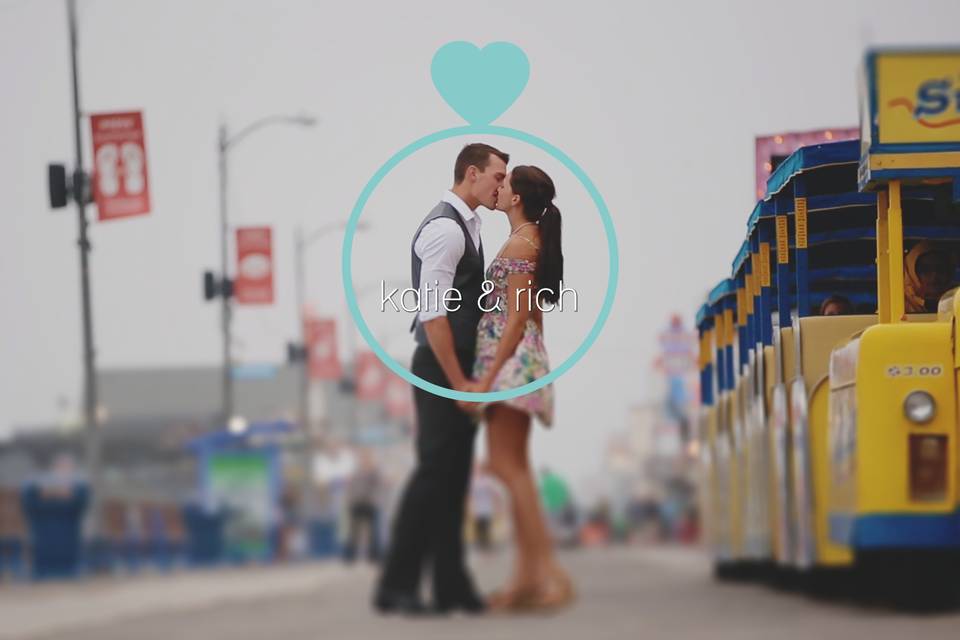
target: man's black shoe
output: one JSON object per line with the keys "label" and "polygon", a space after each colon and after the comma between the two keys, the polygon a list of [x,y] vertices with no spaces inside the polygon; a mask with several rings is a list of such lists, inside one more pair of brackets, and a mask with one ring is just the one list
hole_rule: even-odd
{"label": "man's black shoe", "polygon": [[479,615],[487,611],[487,605],[485,601],[475,595],[468,596],[451,599],[438,600],[434,602],[432,607],[433,611],[439,614],[448,614],[459,611],[472,615]]}
{"label": "man's black shoe", "polygon": [[424,615],[430,612],[417,595],[389,592],[381,592],[375,595],[373,603],[374,608],[381,614],[390,614],[395,613],[407,615]]}

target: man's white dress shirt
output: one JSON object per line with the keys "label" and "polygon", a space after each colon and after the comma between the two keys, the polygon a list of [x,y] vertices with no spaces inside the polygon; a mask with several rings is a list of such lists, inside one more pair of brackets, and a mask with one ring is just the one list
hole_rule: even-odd
{"label": "man's white dress shirt", "polygon": [[[430,222],[422,229],[413,249],[421,261],[420,296],[421,306],[417,317],[421,323],[447,315],[443,302],[443,294],[452,287],[457,266],[465,251],[465,239],[459,225],[451,218],[437,218]],[[481,221],[477,213],[469,207],[459,196],[448,190],[443,195],[441,200],[453,206],[463,221],[477,250],[479,251]],[[432,292],[428,298],[427,291],[428,283]]]}

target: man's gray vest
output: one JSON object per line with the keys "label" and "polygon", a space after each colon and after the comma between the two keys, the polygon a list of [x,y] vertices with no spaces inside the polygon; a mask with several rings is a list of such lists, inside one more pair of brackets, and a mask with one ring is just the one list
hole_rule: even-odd
{"label": "man's gray vest", "polygon": [[[457,265],[453,280],[452,287],[460,292],[461,299],[457,310],[447,311],[446,315],[450,324],[456,348],[471,351],[475,348],[478,325],[483,313],[479,307],[479,299],[483,292],[482,285],[484,278],[484,263],[482,242],[476,247],[462,218],[453,206],[445,202],[440,202],[423,220],[414,234],[411,246],[412,270],[412,288],[420,290],[422,261],[416,254],[415,247],[418,237],[426,225],[437,218],[451,218],[461,227],[465,240],[465,251]],[[425,331],[417,318],[412,326],[417,344],[426,346],[428,343]],[[434,296],[430,295],[430,300],[421,300],[422,308],[428,309],[428,303],[434,303]],[[439,304],[443,304],[443,292],[437,292]],[[432,291],[435,291],[435,283],[428,283]]]}

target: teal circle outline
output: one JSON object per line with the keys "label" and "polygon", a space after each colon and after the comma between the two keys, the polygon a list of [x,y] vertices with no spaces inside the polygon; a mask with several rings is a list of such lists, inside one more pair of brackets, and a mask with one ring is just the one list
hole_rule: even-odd
{"label": "teal circle outline", "polygon": [[[538,390],[553,382],[580,360],[596,340],[612,309],[619,276],[619,255],[616,235],[609,211],[600,193],[582,168],[561,150],[541,138],[519,130],[492,125],[468,125],[441,130],[423,137],[404,147],[385,162],[369,180],[360,194],[347,222],[343,243],[341,264],[343,285],[349,311],[362,337],[385,366],[411,384],[425,391],[453,400],[479,402],[499,402],[515,398]],[[600,312],[584,341],[564,362],[544,376],[534,381],[513,389],[480,393],[459,391],[440,386],[423,379],[401,365],[385,352],[364,321],[352,283],[352,246],[360,216],[375,188],[397,164],[418,150],[436,142],[465,135],[496,135],[515,139],[539,148],[561,162],[581,183],[591,197],[601,217],[608,242],[609,270],[607,289]]]}

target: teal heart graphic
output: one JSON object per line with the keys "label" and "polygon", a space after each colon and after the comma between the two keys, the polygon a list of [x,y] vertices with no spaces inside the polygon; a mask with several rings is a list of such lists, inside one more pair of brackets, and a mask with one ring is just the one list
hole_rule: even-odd
{"label": "teal heart graphic", "polygon": [[434,85],[447,104],[469,123],[476,125],[488,124],[504,113],[520,95],[528,82],[530,69],[529,62],[524,51],[512,43],[498,42],[489,44],[482,49],[469,42],[459,41],[446,44],[437,51],[432,60],[431,74]]}

